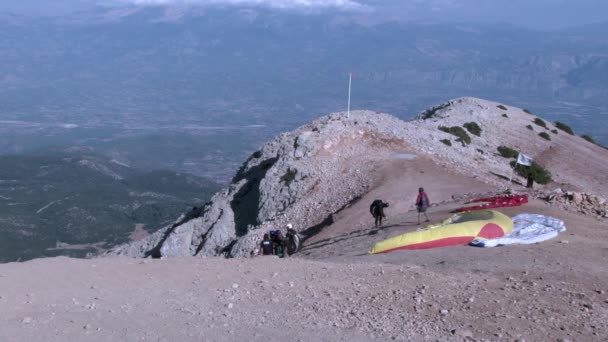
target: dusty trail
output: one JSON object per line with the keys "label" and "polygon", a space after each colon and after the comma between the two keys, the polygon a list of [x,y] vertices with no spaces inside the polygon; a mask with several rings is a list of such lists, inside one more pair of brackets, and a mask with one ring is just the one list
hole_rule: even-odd
{"label": "dusty trail", "polygon": [[[378,182],[368,193],[351,205],[333,216],[334,222],[319,233],[306,240],[304,249],[306,250],[313,246],[318,245],[333,238],[347,238],[353,235],[373,232],[373,219],[369,212],[369,204],[376,199],[381,199],[390,203],[390,207],[385,209],[388,218],[385,222],[385,226],[404,229],[417,227],[417,215],[414,204],[419,187],[424,187],[430,197],[431,203],[436,203],[452,202],[452,196],[458,194],[489,192],[495,188],[474,179],[457,174],[435,164],[430,160],[422,156],[414,154],[408,151],[400,150],[394,153],[411,155],[415,159],[403,159],[395,158],[376,165]],[[446,218],[445,213],[438,212],[434,208],[430,208],[428,214],[430,220],[437,221]]]}

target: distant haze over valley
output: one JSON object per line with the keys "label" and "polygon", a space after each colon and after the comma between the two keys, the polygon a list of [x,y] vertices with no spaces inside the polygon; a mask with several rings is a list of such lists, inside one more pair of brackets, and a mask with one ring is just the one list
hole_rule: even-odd
{"label": "distant haze over valley", "polygon": [[[347,72],[354,72],[353,107],[389,112],[405,119],[448,98],[472,95],[521,106],[549,119],[567,122],[580,134],[587,133],[603,144],[608,142],[608,43],[608,23],[548,31],[534,30],[496,22],[458,23],[442,20],[423,22],[405,15],[398,21],[379,20],[379,13],[391,7],[368,2],[363,10],[325,2],[303,9],[286,0],[284,10],[269,6],[135,6],[131,4],[92,6],[90,2],[59,1],[54,15],[42,15],[40,2],[30,1],[18,6],[3,5],[0,17],[0,154],[19,154],[85,146],[139,168],[173,168],[227,183],[242,160],[265,140],[328,112],[346,109]],[[436,13],[449,10],[445,2],[437,1]],[[464,2],[450,10],[457,14],[467,6]],[[425,18],[422,5],[413,9]]]}
{"label": "distant haze over valley", "polygon": [[[608,23],[548,31],[532,30],[484,19],[492,10],[473,1],[390,2],[312,1],[308,7],[293,1],[262,1],[260,6],[250,6],[247,1],[236,1],[238,6],[207,6],[211,1],[173,1],[169,7],[153,1],[102,2],[63,0],[49,5],[39,0],[0,5],[1,50],[0,59],[0,154],[21,154],[45,150],[87,146],[132,165],[147,168],[168,168],[204,176],[226,183],[242,159],[276,133],[288,130],[322,114],[345,109],[347,73],[354,72],[353,107],[384,111],[406,118],[448,98],[473,95],[519,105],[550,119],[568,122],[579,133],[590,134],[600,142],[607,143],[608,83]],[[558,16],[569,6],[552,2],[550,16]],[[496,2],[493,8],[507,10],[501,20],[509,22],[509,6]],[[430,14],[450,13],[450,20],[439,14],[431,21],[420,21]],[[590,2],[578,3],[582,12]],[[399,16],[384,16],[389,9]],[[569,24],[582,23],[573,17]]]}

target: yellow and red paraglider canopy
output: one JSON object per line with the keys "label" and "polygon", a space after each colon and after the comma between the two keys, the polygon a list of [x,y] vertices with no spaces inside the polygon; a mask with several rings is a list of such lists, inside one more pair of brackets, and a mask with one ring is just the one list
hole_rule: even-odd
{"label": "yellow and red paraglider canopy", "polygon": [[497,211],[491,210],[483,210],[460,213],[453,216],[436,225],[431,225],[422,230],[404,234],[376,243],[369,253],[371,254],[384,253],[399,250],[405,250],[424,249],[457,245],[467,244],[476,239],[491,239],[501,237],[512,230],[513,226],[512,220],[507,216]]}

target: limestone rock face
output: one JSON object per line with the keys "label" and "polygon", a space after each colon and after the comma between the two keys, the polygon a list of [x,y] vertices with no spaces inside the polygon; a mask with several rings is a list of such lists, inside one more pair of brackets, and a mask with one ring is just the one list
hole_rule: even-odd
{"label": "limestone rock face", "polygon": [[152,251],[163,241],[165,236],[169,230],[169,227],[165,227],[144,239],[126,244],[121,245],[114,248],[107,254],[112,255],[119,255],[131,257],[136,258],[142,258],[147,257],[152,255]]}
{"label": "limestone rock face", "polygon": [[313,132],[307,131],[301,134],[296,138],[295,145],[295,151],[294,156],[297,158],[301,158],[309,155],[310,152],[314,150],[314,142],[315,144]]}
{"label": "limestone rock face", "polygon": [[577,192],[576,192],[574,193],[573,194],[572,199],[576,205],[580,205],[583,201],[583,198],[581,194]]}
{"label": "limestone rock face", "polygon": [[168,235],[161,247],[160,251],[162,256],[171,257],[177,257],[190,256],[190,246],[195,224],[200,224],[200,217],[191,221],[185,223],[175,228],[169,236]]}
{"label": "limestone rock face", "polygon": [[[291,222],[296,230],[302,231],[326,221],[329,216],[366,191],[373,182],[373,161],[388,157],[390,150],[403,143],[395,134],[396,127],[406,123],[389,115],[365,111],[351,112],[350,118],[344,113],[335,113],[321,118],[292,132],[279,135],[276,139],[265,144],[245,161],[227,188],[213,196],[210,202],[199,213],[189,213],[172,225],[144,240],[115,248],[110,254],[127,255],[135,257],[174,257],[191,255],[212,256],[220,255],[247,256],[257,247],[264,232],[272,228],[283,228]],[[386,131],[379,130],[378,127],[389,127]]]}

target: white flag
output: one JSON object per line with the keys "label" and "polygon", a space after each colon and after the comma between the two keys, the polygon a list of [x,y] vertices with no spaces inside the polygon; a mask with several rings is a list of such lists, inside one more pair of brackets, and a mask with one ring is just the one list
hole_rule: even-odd
{"label": "white flag", "polygon": [[523,154],[524,153],[519,153],[518,156],[517,160],[517,164],[520,164],[526,166],[531,166],[533,160],[529,157]]}

